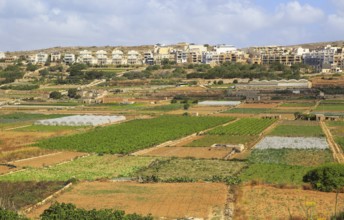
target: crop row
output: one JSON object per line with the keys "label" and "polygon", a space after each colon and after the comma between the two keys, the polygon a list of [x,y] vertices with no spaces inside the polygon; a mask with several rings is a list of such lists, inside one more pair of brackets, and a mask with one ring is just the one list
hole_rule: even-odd
{"label": "crop row", "polygon": [[41,141],[37,146],[50,149],[60,149],[75,150],[85,152],[110,153],[127,153],[146,148],[171,140],[177,139],[191,134],[197,132],[225,123],[233,119],[234,118],[214,117],[199,117],[177,116],[163,116],[153,119],[143,119],[131,121],[124,123],[105,127],[97,128],[89,132],[63,137],[57,137]]}
{"label": "crop row", "polygon": [[264,119],[248,118],[244,118],[237,121],[226,126],[216,128],[210,131],[209,134],[216,135],[255,135],[259,134],[272,124],[276,121],[275,120],[269,119]]}

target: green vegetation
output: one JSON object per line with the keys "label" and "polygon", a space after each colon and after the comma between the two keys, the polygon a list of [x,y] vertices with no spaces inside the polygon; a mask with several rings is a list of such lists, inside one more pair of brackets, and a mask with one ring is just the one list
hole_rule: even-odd
{"label": "green vegetation", "polygon": [[158,111],[165,112],[169,111],[178,110],[183,108],[183,105],[181,104],[171,104],[167,105],[164,105],[156,106],[143,109],[146,111]]}
{"label": "green vegetation", "polygon": [[63,204],[55,203],[46,210],[45,210],[41,216],[41,220],[50,220],[54,219],[63,220],[86,220],[90,219],[101,220],[105,219],[110,220],[153,220],[153,217],[149,215],[148,216],[144,216],[136,214],[125,214],[125,211],[107,209],[101,210],[87,210],[79,208],[72,204],[68,204],[62,203]]}
{"label": "green vegetation", "polygon": [[212,130],[208,132],[209,134],[216,135],[257,135],[264,131],[264,130],[275,122],[275,120],[269,119],[264,119],[248,118],[244,118],[237,121],[226,126],[219,127]]}
{"label": "green vegetation", "polygon": [[24,75],[24,73],[19,65],[12,65],[7,67],[3,70],[0,70],[0,85],[3,84],[7,83],[11,83],[18,79],[22,78]]}
{"label": "green vegetation", "polygon": [[1,87],[0,88],[0,89],[5,90],[32,90],[40,88],[38,84],[12,84],[10,85],[5,85]]}
{"label": "green vegetation", "polygon": [[237,135],[233,136],[227,135],[206,135],[199,139],[195,140],[185,145],[185,146],[190,147],[209,147],[214,144],[245,144],[253,141],[258,138],[257,136],[247,135]]}
{"label": "green vegetation", "polygon": [[336,136],[335,139],[336,142],[342,149],[344,152],[344,136],[340,137],[342,136]]}
{"label": "green vegetation", "polygon": [[146,148],[165,142],[165,141],[177,139],[224,123],[234,119],[233,118],[211,117],[200,117],[178,116],[161,116],[161,117],[150,119],[141,119],[105,127],[99,127],[89,132],[65,137],[59,137],[43,140],[37,144],[39,147],[51,149],[62,149],[75,150],[85,152],[112,153],[127,153]]}
{"label": "green vegetation", "polygon": [[46,119],[62,117],[64,115],[52,114],[48,115],[42,114],[34,114],[22,113],[16,112],[18,113],[14,113],[8,114],[0,115],[0,124],[7,123],[12,123],[28,121],[35,120]]}
{"label": "green vegetation", "polygon": [[49,98],[54,99],[61,99],[62,98],[62,94],[61,93],[57,91],[54,91],[49,94]]}
{"label": "green vegetation", "polygon": [[20,215],[19,214],[15,212],[10,210],[6,210],[6,209],[0,207],[0,220],[27,220],[29,219],[24,216]]}
{"label": "green vegetation", "polygon": [[315,110],[316,111],[344,111],[344,103],[320,103]]}
{"label": "green vegetation", "polygon": [[271,113],[272,111],[272,109],[266,108],[232,108],[234,109],[230,109],[224,112],[225,113],[232,113],[249,114],[260,114]]}
{"label": "green vegetation", "polygon": [[2,176],[0,176],[0,181],[9,181],[13,182],[22,181],[66,181],[75,178],[79,180],[86,180],[109,179],[117,177],[130,177],[136,172],[144,167],[146,167],[155,160],[155,158],[149,157],[135,157],[129,156],[123,157],[119,157],[112,155],[103,155],[105,156],[92,155],[92,156],[81,158],[71,162],[47,168],[28,168],[24,171]]}
{"label": "green vegetation", "polygon": [[15,131],[32,132],[54,132],[70,130],[83,130],[87,127],[77,126],[78,127],[70,126],[52,126],[36,125],[32,125],[27,127],[22,127],[15,129]]}
{"label": "green vegetation", "polygon": [[315,189],[322,191],[328,192],[342,189],[344,186],[344,165],[342,164],[327,164],[311,170],[305,175],[303,180],[306,182],[310,182]]}
{"label": "green vegetation", "polygon": [[315,103],[313,102],[296,102],[294,103],[284,103],[281,105],[279,106],[284,107],[311,107],[315,105]]}
{"label": "green vegetation", "polygon": [[286,165],[282,164],[251,164],[248,168],[243,171],[239,176],[242,181],[257,181],[270,184],[278,184],[299,185],[303,185],[303,177],[308,171],[312,169],[311,167],[295,166]]}
{"label": "green vegetation", "polygon": [[300,149],[270,149],[262,150],[254,149],[249,157],[249,161],[253,163],[266,163],[290,165],[307,166],[316,166],[321,164],[333,162],[333,158],[330,150]]}
{"label": "green vegetation", "polygon": [[268,135],[272,136],[276,136],[291,137],[323,137],[324,135],[322,130],[320,126],[318,125],[279,125]]}
{"label": "green vegetation", "polygon": [[241,162],[218,160],[207,160],[185,159],[178,159],[174,158],[169,160],[162,161],[158,160],[156,161],[146,169],[138,172],[137,176],[147,181],[179,182],[185,182],[208,181],[212,181],[216,179],[220,180],[224,180],[232,178],[237,176],[238,174],[246,165],[245,163]]}
{"label": "green vegetation", "polygon": [[[18,210],[29,205],[33,205],[49,196],[55,192],[61,189],[65,184],[65,182],[39,182],[27,181],[25,182],[0,182],[0,202],[1,200],[0,206],[6,209],[13,210],[13,211]],[[1,215],[0,218],[1,220]]]}

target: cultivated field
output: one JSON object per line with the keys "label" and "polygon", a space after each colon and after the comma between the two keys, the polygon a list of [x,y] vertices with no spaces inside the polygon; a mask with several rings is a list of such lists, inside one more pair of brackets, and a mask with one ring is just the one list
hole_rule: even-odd
{"label": "cultivated field", "polygon": [[242,162],[231,161],[217,160],[207,160],[185,159],[171,159],[169,160],[159,161],[155,161],[150,167],[137,173],[137,176],[143,177],[150,177],[154,176],[156,178],[160,181],[169,182],[177,179],[186,181],[195,181],[193,182],[211,180],[214,178],[224,179],[228,177],[233,177],[237,176],[242,169],[247,165]]}
{"label": "cultivated field", "polygon": [[319,150],[328,149],[329,147],[326,138],[308,137],[275,137],[269,136],[271,137],[266,137],[255,146],[255,149],[285,149],[283,148],[292,149],[321,149]]}
{"label": "cultivated field", "polygon": [[159,148],[153,149],[149,152],[142,154],[147,156],[170,157],[184,157],[203,158],[210,159],[214,158],[219,159],[225,158],[232,150],[233,149],[227,148],[223,148],[217,149],[209,147],[197,147],[199,148],[191,147],[163,147]]}
{"label": "cultivated field", "polygon": [[[227,185],[219,183],[186,183],[142,184],[126,182],[122,183],[108,182],[85,182],[74,186],[72,190],[64,193],[55,200],[59,202],[72,203],[81,208],[89,209],[115,209],[124,210],[126,213],[151,214],[156,218],[161,217],[172,219],[190,217],[207,218],[212,217],[223,218],[223,214],[226,201]],[[48,208],[50,204],[48,204],[28,215],[32,217],[38,216],[44,209]]]}
{"label": "cultivated field", "polygon": [[264,130],[275,122],[275,120],[265,119],[245,118],[244,118],[237,121],[226,126],[219,127],[212,130],[208,132],[208,134],[215,135],[257,135],[264,131]]}
{"label": "cultivated field", "polygon": [[322,112],[339,112],[344,111],[344,103],[323,103],[323,102],[319,104],[315,110],[315,111]]}
{"label": "cultivated field", "polygon": [[[289,189],[287,188],[281,189],[270,186],[245,186],[238,190],[240,190],[236,204],[235,219],[245,220],[248,219],[320,219],[328,219],[334,214],[335,193],[326,193],[314,191],[298,189]],[[344,210],[344,195],[342,192],[338,197],[338,205],[337,210]]]}
{"label": "cultivated field", "polygon": [[286,123],[279,125],[268,135],[273,136],[294,137],[323,137],[324,135],[322,130],[319,124],[317,123],[303,123],[299,122],[297,123]]}
{"label": "cultivated field", "polygon": [[130,156],[122,157],[118,157],[114,155],[103,155],[105,156],[92,155],[92,156],[81,158],[68,163],[63,164],[46,168],[28,168],[23,171],[5,175],[0,177],[0,181],[10,181],[14,182],[21,181],[66,181],[73,178],[84,180],[111,179],[119,176],[124,177],[130,177],[137,171],[147,166],[157,158],[147,157],[134,157]]}
{"label": "cultivated field", "polygon": [[43,141],[36,145],[44,148],[53,149],[59,149],[76,150],[84,152],[121,153],[128,153],[133,151],[150,147],[170,140],[174,140],[218,125],[223,124],[233,119],[234,118],[212,117],[200,117],[178,116],[161,116],[161,117],[150,119],[143,119],[135,120],[115,125],[105,127],[97,128],[89,132],[66,137],[59,137]]}
{"label": "cultivated field", "polygon": [[234,144],[232,145],[239,144],[248,144],[252,142],[258,138],[258,136],[246,135],[205,135],[198,139],[186,144],[185,146],[190,147],[209,147],[214,144]]}

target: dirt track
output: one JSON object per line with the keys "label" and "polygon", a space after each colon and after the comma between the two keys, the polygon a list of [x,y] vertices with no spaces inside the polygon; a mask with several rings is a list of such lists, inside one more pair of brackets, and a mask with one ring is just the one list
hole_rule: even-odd
{"label": "dirt track", "polygon": [[328,142],[331,150],[333,154],[333,158],[338,162],[340,163],[344,163],[344,155],[342,150],[337,144],[334,140],[333,136],[332,135],[325,122],[323,121],[321,121],[320,124],[323,131],[326,136]]}

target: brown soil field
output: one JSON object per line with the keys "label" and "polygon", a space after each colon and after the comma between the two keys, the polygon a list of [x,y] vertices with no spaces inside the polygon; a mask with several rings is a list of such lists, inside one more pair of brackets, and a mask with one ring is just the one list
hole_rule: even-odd
{"label": "brown soil field", "polygon": [[[219,183],[165,183],[143,184],[127,182],[83,182],[73,187],[73,189],[66,192],[59,196],[56,201],[62,203],[73,203],[78,207],[88,209],[116,209],[123,210],[127,213],[136,213],[146,215],[151,214],[155,217],[164,217],[167,219],[171,219],[187,217],[191,217],[207,218],[214,215],[214,211],[222,220],[227,194],[227,185]],[[30,213],[29,217],[37,218],[43,211],[52,204],[48,203]]]}
{"label": "brown soil field", "polygon": [[151,151],[143,155],[150,156],[172,157],[190,157],[199,158],[210,159],[214,158],[221,159],[226,157],[232,150],[233,149],[217,149],[206,147],[161,147],[163,148],[158,148]]}
{"label": "brown soil field", "polygon": [[61,163],[66,161],[70,161],[78,157],[80,157],[88,155],[87,153],[75,152],[58,152],[53,154],[43,155],[38,157],[30,158],[12,162],[9,164],[12,164],[18,167],[34,167],[38,168],[39,167],[49,166]]}
{"label": "brown soil field", "polygon": [[[236,203],[235,219],[279,219],[290,219],[290,215],[295,218],[302,219],[328,219],[334,213],[335,193],[329,193],[306,190],[298,189],[282,189],[269,186],[243,186],[239,191]],[[337,210],[344,210],[344,194],[340,193],[338,199],[338,206]],[[313,213],[313,218],[311,217],[310,213]],[[308,212],[308,218],[306,217]]]}
{"label": "brown soil field", "polygon": [[318,78],[314,78],[311,80],[313,87],[328,87],[339,86],[343,86],[344,84],[344,78],[342,77],[335,77],[336,79],[329,80]]}
{"label": "brown soil field", "polygon": [[240,105],[239,104],[238,108],[274,108],[278,106],[280,104],[278,103],[244,103]]}

